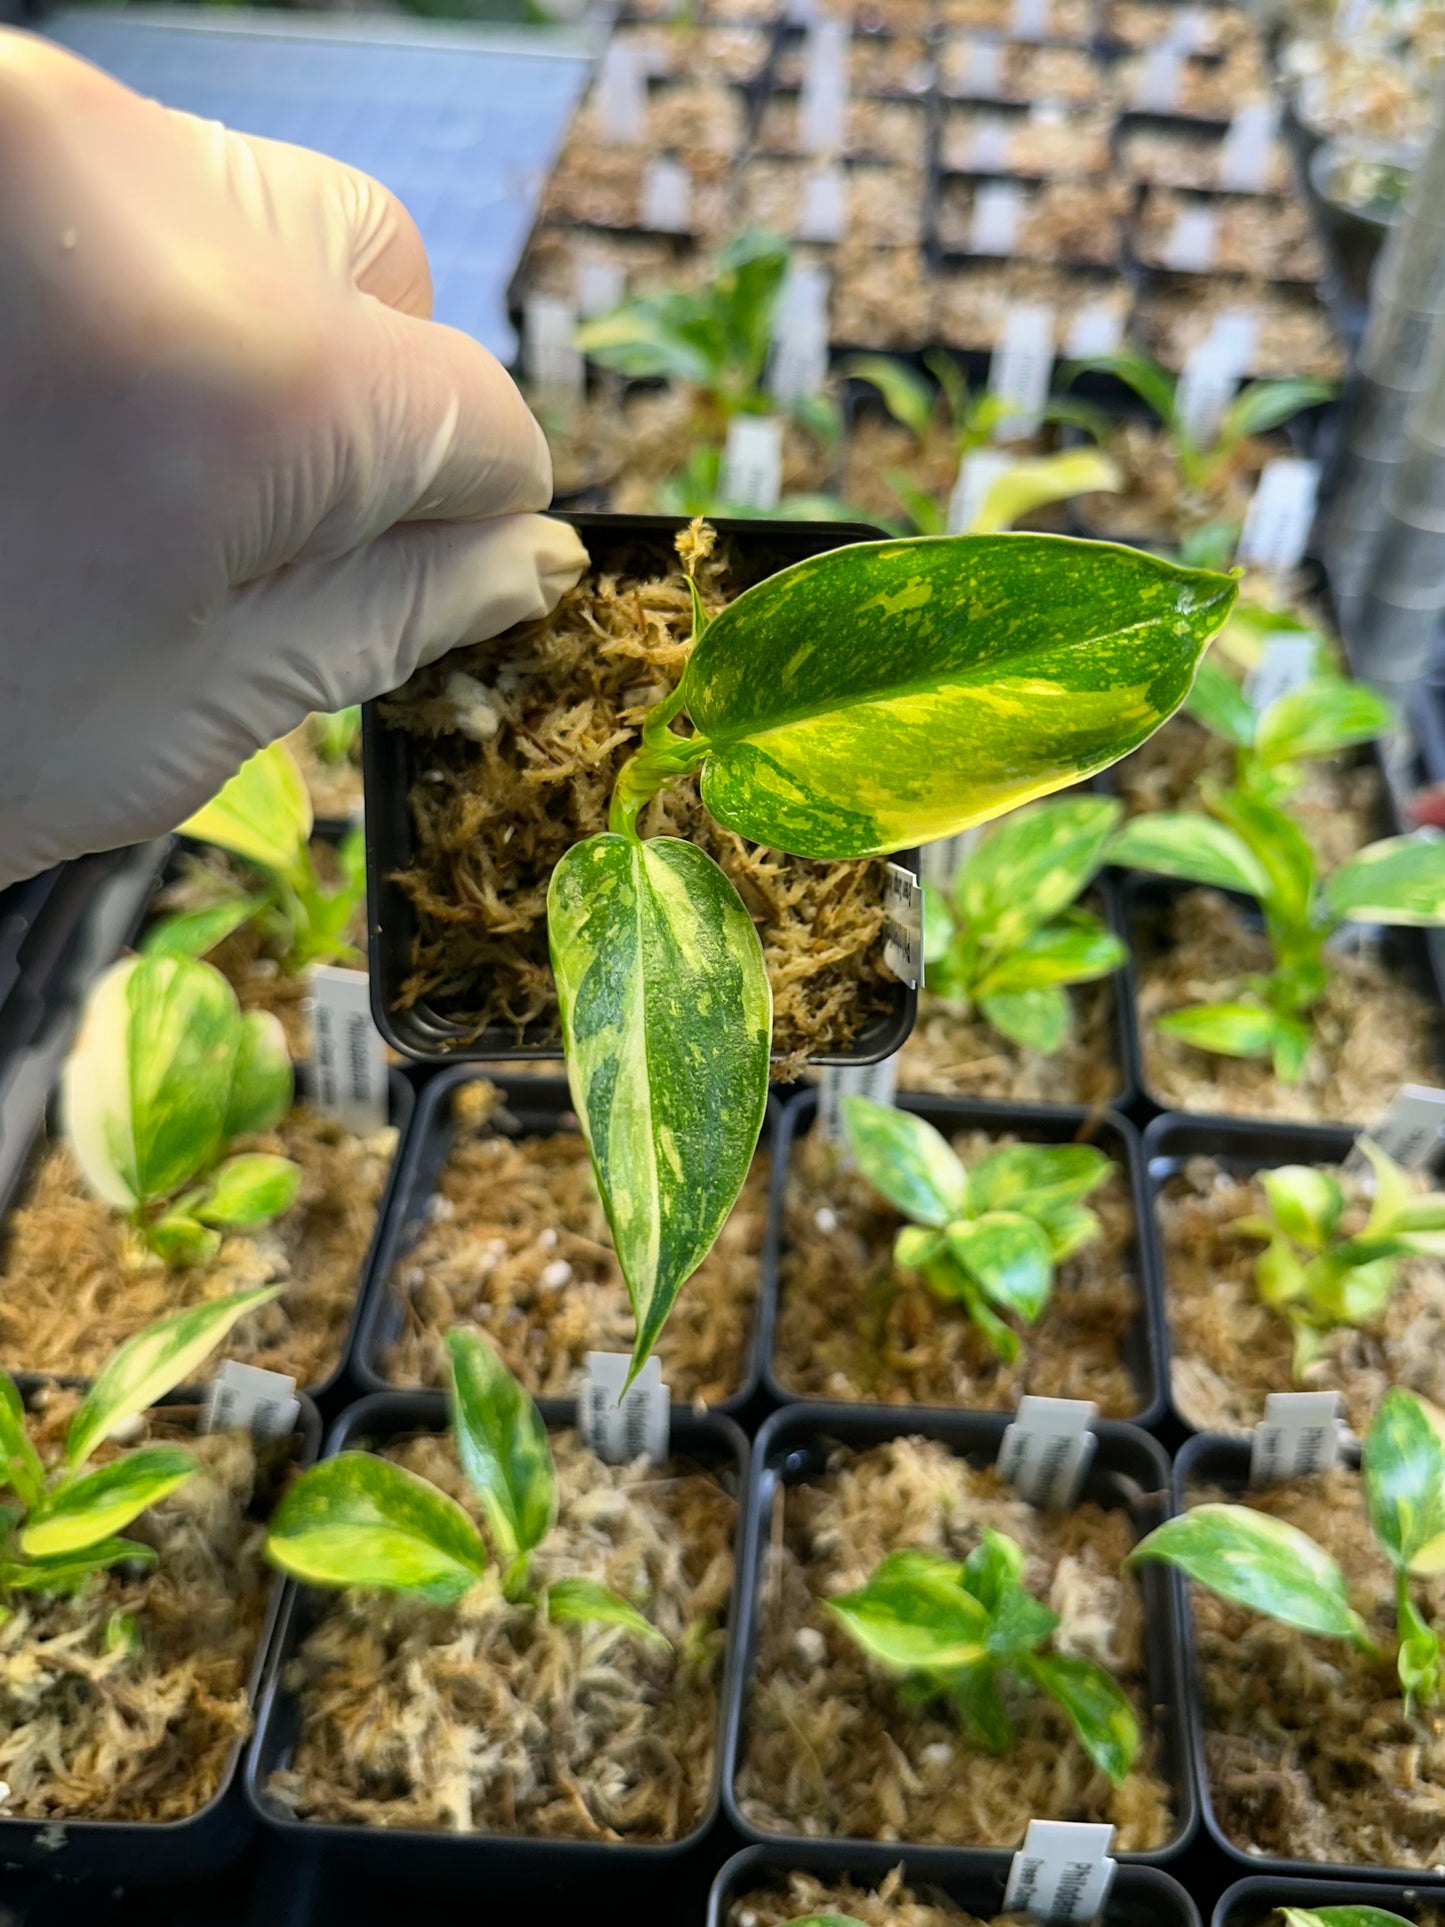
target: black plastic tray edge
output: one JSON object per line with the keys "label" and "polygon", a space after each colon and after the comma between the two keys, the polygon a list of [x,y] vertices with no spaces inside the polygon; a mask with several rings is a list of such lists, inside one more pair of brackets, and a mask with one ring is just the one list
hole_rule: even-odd
{"label": "black plastic tray edge", "polygon": [[1387,1885],[1376,1882],[1371,1869],[1358,1869],[1349,1880],[1289,1877],[1273,1874],[1251,1875],[1236,1881],[1218,1898],[1209,1927],[1256,1927],[1257,1921],[1268,1918],[1277,1907],[1288,1905],[1314,1910],[1326,1906],[1363,1905],[1380,1907],[1409,1916],[1409,1911],[1420,1902],[1439,1897],[1416,1881],[1406,1885]]}

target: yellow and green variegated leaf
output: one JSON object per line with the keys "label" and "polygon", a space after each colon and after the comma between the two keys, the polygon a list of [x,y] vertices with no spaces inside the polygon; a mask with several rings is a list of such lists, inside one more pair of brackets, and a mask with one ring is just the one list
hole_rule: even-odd
{"label": "yellow and green variegated leaf", "polygon": [[1276,1909],[1285,1919],[1286,1927],[1413,1927],[1408,1919],[1384,1909],[1363,1905],[1347,1905],[1310,1909],[1291,1907],[1280,1907]]}
{"label": "yellow and green variegated leaf", "polygon": [[1224,737],[1238,747],[1247,748],[1252,744],[1257,724],[1256,713],[1237,682],[1209,656],[1201,663],[1186,706],[1187,712],[1207,728]]}
{"label": "yellow and green variegated leaf", "polygon": [[1361,1467],[1368,1511],[1374,1532],[1391,1563],[1401,1570],[1426,1575],[1445,1570],[1445,1417],[1421,1398],[1394,1387],[1384,1397],[1365,1436]]}
{"label": "yellow and green variegated leaf", "polygon": [[1374,1178],[1374,1193],[1370,1215],[1362,1234],[1369,1237],[1395,1228],[1398,1215],[1417,1200],[1417,1194],[1407,1172],[1367,1135],[1362,1135],[1356,1143],[1371,1165]]}
{"label": "yellow and green variegated leaf", "polygon": [[1121,817],[1121,805],[1109,798],[1084,796],[1060,799],[1014,814],[998,825],[968,857],[955,883],[955,902],[972,938],[989,952],[1008,952],[1072,903],[1100,867],[1109,840]]}
{"label": "yellow and green variegated leaf", "polygon": [[915,538],[845,547],[801,561],[749,589],[719,613],[689,659],[683,682],[684,707],[708,746],[701,767],[702,798],[715,818],[745,836],[798,855],[828,859],[883,853],[953,834],[1104,769],[1148,737],[1185,699],[1200,655],[1235,601],[1234,582],[1119,547],[1052,536],[996,535]]}
{"label": "yellow and green variegated leaf", "polygon": [[1260,1174],[1273,1215],[1281,1230],[1312,1251],[1322,1250],[1338,1224],[1344,1208],[1344,1194],[1341,1185],[1331,1174],[1312,1166],[1288,1165]]}
{"label": "yellow and green variegated leaf", "polygon": [[1098,448],[1079,448],[1014,463],[991,483],[969,528],[969,533],[984,534],[1008,529],[1024,515],[1050,504],[1066,501],[1088,492],[1116,492],[1123,487],[1123,478],[1116,464]]}
{"label": "yellow and green variegated leaf", "polygon": [[9,1488],[28,1509],[39,1500],[45,1489],[45,1475],[43,1465],[29,1435],[23,1402],[18,1389],[8,1374],[0,1372],[0,1491]]}
{"label": "yellow and green variegated leaf", "polygon": [[951,1256],[997,1308],[1016,1315],[1026,1323],[1034,1323],[1048,1301],[1054,1274],[1052,1249],[1046,1232],[1031,1218],[1018,1211],[996,1211],[971,1222],[951,1225],[945,1234]]}
{"label": "yellow and green variegated leaf", "polygon": [[923,1118],[854,1094],[842,1100],[842,1114],[849,1145],[864,1177],[900,1212],[919,1226],[944,1227],[965,1208],[968,1196],[968,1175],[947,1140]]}
{"label": "yellow and green variegated leaf", "polygon": [[303,874],[314,819],[308,793],[296,760],[284,743],[278,740],[250,757],[214,798],[180,825],[180,833],[217,846],[272,874],[294,881]]}
{"label": "yellow and green variegated leaf", "polygon": [[1242,838],[1228,827],[1199,812],[1161,812],[1127,821],[1111,840],[1107,857],[1112,863],[1194,883],[1245,893],[1262,899],[1269,890],[1269,876]]}
{"label": "yellow and green variegated leaf", "polygon": [[1127,962],[1128,952],[1123,942],[1098,919],[1082,911],[1065,920],[1058,920],[1029,935],[1017,948],[998,957],[978,982],[977,993],[982,999],[995,992],[1013,991],[1092,981],[1111,973]]}
{"label": "yellow and green variegated leaf", "polygon": [[92,1472],[58,1485],[45,1503],[32,1510],[20,1532],[20,1548],[27,1558],[57,1558],[76,1553],[113,1537],[149,1507],[186,1482],[197,1468],[192,1454],[178,1447],[157,1446],[136,1450]]}
{"label": "yellow and green variegated leaf", "polygon": [[159,1559],[155,1549],[141,1542],[116,1538],[88,1545],[82,1550],[49,1559],[30,1562],[0,1562],[0,1594],[16,1591],[68,1594],[79,1590],[93,1574],[120,1564],[153,1567]]}
{"label": "yellow and green variegated leaf", "polygon": [[549,1617],[553,1622],[587,1624],[610,1624],[619,1626],[642,1638],[668,1645],[670,1640],[625,1599],[601,1583],[581,1577],[555,1579],[547,1588],[547,1609]]}
{"label": "yellow and green variegated leaf", "polygon": [[139,948],[143,955],[164,955],[203,958],[268,903],[265,897],[240,895],[210,907],[159,918],[146,932]]}
{"label": "yellow and green variegated leaf", "polygon": [[980,995],[979,1008],[987,1023],[1005,1037],[1025,1048],[1049,1056],[1059,1049],[1068,1033],[1071,1014],[1069,1002],[1063,990],[1052,984],[1019,989],[1001,989]]}
{"label": "yellow and green variegated leaf", "polygon": [[1025,1671],[1060,1706],[1089,1757],[1115,1785],[1123,1783],[1134,1766],[1140,1743],[1140,1728],[1135,1708],[1117,1681],[1098,1664],[1081,1657],[1059,1654],[1030,1654],[1022,1662]]}
{"label": "yellow and green variegated leaf", "polygon": [[771,990],[756,929],[730,881],[695,845],[667,837],[644,842],[610,832],[592,837],[570,849],[554,870],[549,890],[549,944],[557,986],[572,1098],[586,1138],[637,1325],[632,1372],[644,1364],[681,1286],[705,1257],[742,1188],[766,1107],[771,1024]]}
{"label": "yellow and green variegated leaf", "polygon": [[1375,740],[1393,725],[1393,709],[1386,699],[1365,685],[1332,674],[1309,680],[1275,699],[1259,717],[1255,751],[1266,764],[1275,765],[1321,757],[1350,746]]}
{"label": "yellow and green variegated leaf", "polygon": [[907,363],[890,357],[869,354],[850,357],[843,365],[842,373],[849,378],[865,383],[876,391],[889,415],[921,441],[928,437],[937,405],[937,392],[924,376]]}
{"label": "yellow and green variegated leaf", "polygon": [[507,1560],[533,1550],[549,1532],[556,1513],[556,1478],[546,1427],[533,1401],[501,1361],[491,1346],[475,1332],[453,1329],[447,1340],[451,1377],[452,1431],[462,1468],[482,1505],[496,1551]]}
{"label": "yellow and green variegated leaf", "polygon": [[1433,926],[1445,923],[1445,838],[1415,835],[1385,839],[1369,846],[1337,868],[1325,884],[1325,894],[1331,909],[1342,919],[1396,925]]}
{"label": "yellow and green variegated leaf", "polygon": [[360,705],[350,705],[338,711],[313,713],[307,720],[312,741],[321,760],[329,765],[338,765],[346,760],[360,735],[362,718]]}
{"label": "yellow and green variegated leaf", "polygon": [[991,1153],[972,1166],[970,1178],[974,1208],[985,1211],[1015,1209],[1035,1213],[1052,1205],[1078,1202],[1089,1195],[1106,1179],[1113,1167],[1108,1157],[1097,1148],[1083,1144],[1018,1144]]}
{"label": "yellow and green variegated leaf", "polygon": [[414,1592],[440,1605],[455,1604],[477,1581],[486,1569],[486,1553],[478,1528],[459,1505],[432,1483],[368,1452],[344,1452],[307,1470],[290,1486],[272,1517],[265,1549],[272,1563],[308,1586],[373,1588]]}
{"label": "yellow and green variegated leaf", "polygon": [[220,1249],[221,1239],[219,1231],[206,1226],[185,1212],[171,1212],[158,1219],[147,1223],[144,1229],[144,1241],[169,1267],[183,1269],[210,1262]]}
{"label": "yellow and green variegated leaf", "polygon": [[144,1329],[120,1347],[105,1366],[71,1419],[66,1438],[66,1467],[76,1469],[118,1427],[188,1380],[241,1317],[281,1295],[281,1286],[266,1286],[243,1291],[180,1311]]}
{"label": "yellow and green variegated leaf", "polygon": [[1249,1058],[1269,1055],[1276,1041],[1277,1019],[1266,1007],[1241,1002],[1191,1006],[1161,1015],[1155,1022],[1160,1034],[1171,1037],[1199,1049],[1230,1057]]}
{"label": "yellow and green variegated leaf", "polygon": [[1129,1555],[1126,1564],[1155,1561],[1171,1565],[1221,1597],[1306,1632],[1358,1642],[1364,1634],[1364,1623],[1349,1603],[1344,1575],[1337,1562],[1310,1537],[1289,1523],[1242,1505],[1203,1504],[1153,1530]]}
{"label": "yellow and green variegated leaf", "polygon": [[274,1013],[257,1010],[244,1013],[234,1062],[222,1136],[226,1142],[243,1134],[268,1130],[290,1110],[294,1094],[294,1074],[283,1027]]}
{"label": "yellow and green variegated leaf", "polygon": [[923,1551],[889,1554],[862,1587],[825,1602],[861,1649],[887,1666],[904,1672],[919,1669],[943,1670],[975,1664],[986,1657],[990,1615],[985,1607],[965,1589],[959,1564]]}
{"label": "yellow and green variegated leaf", "polygon": [[1315,867],[1312,849],[1293,819],[1245,790],[1232,790],[1210,796],[1210,808],[1218,819],[1244,842],[1269,881],[1262,900],[1270,916],[1298,929],[1308,925],[1315,891]]}
{"label": "yellow and green variegated leaf", "polygon": [[300,1166],[277,1154],[247,1153],[225,1160],[214,1172],[205,1193],[192,1207],[194,1216],[203,1224],[229,1228],[251,1229],[266,1223],[290,1207],[299,1190],[302,1174]]}

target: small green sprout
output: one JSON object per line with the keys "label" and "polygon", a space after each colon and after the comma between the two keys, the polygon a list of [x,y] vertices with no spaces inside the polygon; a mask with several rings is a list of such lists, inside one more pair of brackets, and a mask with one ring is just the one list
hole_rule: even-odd
{"label": "small green sprout", "polygon": [[361,727],[361,705],[352,705],[335,712],[318,712],[309,717],[307,726],[312,743],[320,760],[330,767],[337,767],[348,761],[359,738]]}

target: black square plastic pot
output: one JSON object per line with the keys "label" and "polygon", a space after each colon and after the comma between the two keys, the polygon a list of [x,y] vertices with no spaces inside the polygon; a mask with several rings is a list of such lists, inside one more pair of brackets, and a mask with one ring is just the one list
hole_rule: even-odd
{"label": "black square plastic pot", "polygon": [[[388,726],[374,701],[363,711],[363,767],[365,787],[370,971],[373,1011],[382,1036],[403,1054],[423,1062],[491,1062],[528,1059],[560,1060],[562,1051],[555,1023],[534,1023],[519,1034],[515,1026],[492,1024],[473,1038],[443,1003],[420,1000],[404,1011],[396,1006],[408,974],[416,921],[408,898],[394,877],[415,861],[415,839],[408,798],[423,752],[407,732]],[[866,524],[718,518],[710,523],[740,550],[762,550],[787,564],[849,544],[883,539],[881,531]],[[913,1027],[918,993],[900,982],[892,990],[889,1010],[872,1017],[847,1049],[816,1055],[811,1061],[822,1064],[876,1062],[898,1050]],[[576,512],[558,518],[573,526],[599,553],[610,540],[622,544],[642,537],[664,545],[689,524],[687,517]],[[902,853],[893,860],[917,868],[913,853]]]}
{"label": "black square plastic pot", "polygon": [[[248,1742],[242,1735],[231,1746],[220,1787],[208,1803],[184,1819],[168,1821],[108,1821],[83,1818],[30,1819],[0,1814],[0,1865],[37,1869],[63,1879],[123,1882],[131,1880],[177,1882],[202,1877],[234,1862],[255,1835],[255,1821],[240,1793],[238,1767]],[[247,1704],[256,1708],[283,1602],[284,1583],[278,1574],[271,1588],[247,1679]],[[298,1393],[300,1408],[293,1437],[294,1462],[303,1467],[315,1462],[321,1442],[321,1418],[312,1399]],[[156,1403],[160,1406],[199,1406],[205,1398],[204,1390],[177,1390]],[[62,1381],[28,1376],[16,1380],[27,1399],[41,1386]]]}
{"label": "black square plastic pot", "polygon": [[[1341,1126],[1315,1126],[1285,1121],[1237,1120],[1224,1116],[1188,1113],[1167,1113],[1154,1119],[1143,1134],[1142,1155],[1148,1201],[1145,1216],[1145,1237],[1151,1249],[1151,1267],[1157,1283],[1160,1314],[1162,1388],[1175,1420],[1189,1434],[1199,1431],[1174,1403],[1172,1387],[1172,1341],[1169,1324],[1168,1257],[1158,1206],[1163,1186],[1194,1156],[1208,1156],[1233,1173],[1245,1175],[1291,1163],[1341,1166],[1355,1143],[1355,1132]],[[1280,1391],[1298,1389],[1281,1385]]]}
{"label": "black square plastic pot", "polygon": [[[733,1856],[720,1871],[711,1892],[706,1927],[728,1927],[728,1907],[746,1894],[775,1888],[785,1893],[787,1876],[794,1872],[812,1873],[823,1879],[847,1877],[859,1881],[877,1881],[881,1870],[874,1860],[861,1860],[846,1849],[825,1847],[815,1842],[786,1853],[756,1845]],[[1200,1927],[1200,1915],[1194,1901],[1177,1880],[1157,1868],[1133,1864],[1118,1867],[1098,1922],[1100,1927]],[[893,1865],[902,1863],[903,1883],[934,1888],[983,1923],[1003,1913],[1008,1867],[943,1874],[918,1868],[913,1854],[905,1849],[894,1856]],[[1242,1921],[1229,1927],[1253,1927]]]}
{"label": "black square plastic pot", "polygon": [[[1167,1391],[1162,1299],[1154,1246],[1149,1237],[1150,1203],[1139,1136],[1131,1124],[1113,1111],[1000,1104],[901,1092],[896,1099],[898,1108],[923,1118],[948,1138],[965,1129],[1016,1135],[1026,1142],[1052,1144],[1086,1141],[1104,1152],[1121,1168],[1136,1226],[1132,1247],[1140,1310],[1125,1336],[1124,1361],[1139,1396],[1139,1410],[1129,1422],[1141,1428],[1152,1427],[1164,1413]],[[774,1373],[774,1347],[780,1311],[785,1199],[793,1146],[814,1128],[817,1116],[817,1094],[806,1090],[787,1104],[779,1125],[770,1204],[761,1334],[763,1384],[769,1396],[783,1406],[843,1409],[836,1403],[791,1391]],[[878,1408],[923,1424],[952,1418],[968,1408],[889,1403]]]}
{"label": "black square plastic pot", "polygon": [[[385,1353],[402,1328],[407,1308],[395,1282],[395,1273],[426,1228],[430,1204],[457,1136],[452,1106],[456,1093],[484,1075],[469,1066],[460,1064],[425,1080],[396,1175],[389,1211],[357,1326],[351,1376],[369,1394],[421,1388],[399,1385],[385,1375]],[[500,1090],[505,1108],[519,1124],[521,1138],[579,1131],[566,1080],[560,1078],[491,1076],[488,1080]],[[767,1245],[759,1257],[760,1275],[758,1297],[737,1390],[708,1409],[736,1417],[756,1392],[760,1370],[760,1325],[766,1294]],[[758,1149],[773,1152],[782,1108],[777,1098],[770,1098]]]}
{"label": "black square plastic pot", "polygon": [[1276,1927],[1272,1917],[1278,1908],[1295,1907],[1314,1911],[1324,1907],[1367,1906],[1397,1913],[1409,1921],[1422,1904],[1438,1906],[1439,1894],[1428,1887],[1422,1890],[1417,1884],[1402,1886],[1378,1883],[1368,1878],[1371,1869],[1361,1869],[1354,1880],[1289,1879],[1273,1876],[1251,1876],[1237,1881],[1225,1891],[1215,1906],[1209,1927]]}
{"label": "black square plastic pot", "polygon": [[[813,1404],[787,1407],[768,1418],[756,1437],[748,1498],[741,1584],[742,1636],[727,1713],[724,1742],[724,1800],[727,1817],[748,1844],[764,1846],[773,1864],[807,1864],[797,1857],[824,1850],[819,1838],[766,1830],[745,1818],[736,1794],[736,1777],[744,1758],[752,1681],[759,1645],[758,1605],[775,1496],[783,1488],[804,1483],[822,1470],[833,1445],[863,1450],[897,1438],[921,1437],[942,1442],[955,1454],[982,1466],[995,1463],[1009,1415],[958,1414],[911,1408]],[[1120,1864],[1158,1864],[1184,1851],[1195,1829],[1197,1812],[1185,1702],[1185,1667],[1181,1641],[1182,1590],[1177,1574],[1165,1567],[1147,1564],[1137,1575],[1143,1593],[1149,1699],[1161,1745],[1161,1769],[1171,1787],[1176,1812],[1175,1834],[1149,1853],[1117,1853]],[[1096,1453],[1080,1498],[1128,1510],[1140,1538],[1170,1515],[1168,1456],[1154,1439],[1135,1426],[1098,1420]],[[1014,1848],[838,1838],[826,1841],[826,1852],[847,1854],[857,1871],[879,1876],[904,1859],[916,1880],[1006,1876]]]}
{"label": "black square plastic pot", "polygon": [[[543,1906],[542,1920],[549,1905],[647,1900],[692,1889],[719,1810],[727,1710],[733,1698],[741,1635],[742,1570],[750,1447],[741,1430],[729,1419],[674,1410],[671,1421],[671,1450],[719,1473],[738,1497],[734,1586],[718,1700],[718,1730],[710,1792],[705,1812],[687,1836],[672,1842],[604,1842],[309,1821],[292,1815],[267,1792],[271,1775],[291,1762],[300,1729],[300,1709],[285,1680],[289,1662],[319,1616],[326,1594],[288,1583],[265,1679],[244,1778],[246,1797],[259,1818],[299,1848],[319,1847],[342,1868],[375,1869],[379,1876],[431,1885],[466,1882],[472,1891]],[[383,1445],[396,1437],[447,1429],[447,1399],[440,1391],[374,1394],[349,1407],[327,1435],[323,1456]],[[550,1431],[567,1429],[574,1419],[570,1405],[538,1401]]]}

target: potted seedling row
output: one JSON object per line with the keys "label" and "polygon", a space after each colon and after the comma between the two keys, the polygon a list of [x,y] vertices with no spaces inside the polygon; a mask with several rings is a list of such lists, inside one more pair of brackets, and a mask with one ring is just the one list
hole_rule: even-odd
{"label": "potted seedling row", "polygon": [[[848,89],[853,96],[876,96],[915,99],[927,96],[932,87],[933,61],[927,33],[868,33],[855,30],[848,49]],[[801,32],[786,32],[772,75],[776,87],[793,90],[803,85],[807,40]]]}
{"label": "potted seedling row", "polygon": [[1438,1410],[1398,1387],[1385,1393],[1364,1436],[1362,1451],[1325,1472],[1251,1488],[1249,1443],[1206,1433],[1189,1441],[1175,1462],[1176,1515],[1137,1548],[1139,1561],[1174,1566],[1190,1580],[1185,1651],[1193,1682],[1189,1708],[1204,1818],[1212,1838],[1236,1863],[1281,1876],[1358,1873],[1427,1887],[1441,1880],[1435,1765],[1440,1707],[1441,1523],[1445,1516],[1445,1453]]}
{"label": "potted seedling row", "polygon": [[1172,275],[1149,272],[1141,277],[1130,321],[1130,338],[1147,354],[1172,371],[1182,369],[1190,353],[1215,330],[1222,317],[1239,313],[1252,315],[1256,327],[1246,375],[1259,380],[1308,379],[1338,383],[1346,371],[1345,354],[1328,311],[1317,294],[1292,282],[1264,282],[1225,276]]}
{"label": "potted seedling row", "polygon": [[248,1769],[247,1795],[264,1820],[300,1846],[325,1844],[349,1860],[556,1898],[667,1882],[685,1869],[717,1810],[721,1729],[737,1636],[734,1571],[748,1447],[729,1420],[675,1413],[665,1462],[605,1465],[561,1422],[548,1425],[483,1339],[459,1331],[450,1339],[452,1394],[377,1395],[351,1407],[328,1439],[325,1457],[272,1517],[267,1552],[292,1577]]}
{"label": "potted seedling row", "polygon": [[195,1876],[233,1857],[251,1828],[232,1787],[282,1589],[262,1556],[266,1519],[295,1468],[315,1456],[321,1427],[314,1406],[305,1398],[287,1435],[261,1439],[244,1430],[199,1431],[199,1405],[174,1387],[193,1378],[240,1318],[272,1293],[263,1289],[212,1300],[154,1323],[118,1349],[87,1389],[0,1376],[0,1456],[7,1498],[0,1516],[0,1654],[5,1680],[0,1858],[72,1877]]}
{"label": "potted seedling row", "polygon": [[727,1735],[729,1818],[778,1860],[829,1839],[881,1874],[903,1858],[916,1878],[1005,1868],[1032,1818],[1112,1822],[1119,1856],[1155,1860],[1182,1849],[1195,1821],[1181,1698],[1176,1587],[1171,1575],[1131,1570],[1132,1546],[1167,1510],[1167,1463],[1155,1442],[1135,1428],[1099,1422],[1096,1456],[1076,1505],[1047,1511],[1021,1501],[996,1470],[1003,1418],[904,1414],[837,1405],[783,1410],[766,1422],[756,1442],[743,1582],[747,1623]]}
{"label": "potted seedling row", "polygon": [[1128,229],[1131,257],[1145,269],[1211,274],[1250,274],[1267,261],[1271,280],[1315,285],[1322,276],[1323,262],[1307,208],[1297,200],[1245,194],[1194,193],[1152,186],[1143,191]]}
{"label": "potted seedling row", "polygon": [[953,172],[940,182],[934,202],[932,236],[942,257],[975,259],[994,257],[1089,268],[1118,267],[1130,192],[1124,184],[1106,180],[1068,178],[1002,182],[987,173]]}
{"label": "potted seedling row", "polygon": [[[1240,191],[1229,178],[1225,131],[1181,124],[1167,116],[1133,112],[1120,116],[1113,138],[1118,170],[1125,179],[1155,187],[1189,190]],[[1252,191],[1285,198],[1294,192],[1294,175],[1288,145],[1278,136],[1269,145]]]}
{"label": "potted seedling row", "polygon": [[1331,1927],[1428,1927],[1440,1917],[1435,1897],[1413,1885],[1400,1886],[1374,1881],[1290,1878],[1256,1874],[1235,1882],[1219,1899],[1213,1913],[1212,1927]]}
{"label": "potted seedling row", "polygon": [[[880,1876],[876,1864],[859,1863],[842,1850],[810,1846],[784,1855],[771,1848],[751,1847],[737,1854],[721,1869],[713,1888],[706,1927],[892,1927],[901,1920],[909,1927],[994,1927],[1004,1915],[1005,1880],[1000,1873],[973,1870],[916,1877],[906,1859]],[[1130,1865],[1117,1869],[1100,1919],[1105,1927],[1198,1927],[1198,1908],[1180,1884],[1159,1869]]]}
{"label": "potted seedling row", "polygon": [[[420,1098],[358,1334],[353,1372],[367,1391],[440,1387],[446,1384],[448,1331],[463,1325],[483,1332],[530,1395],[544,1400],[576,1397],[589,1351],[629,1351],[632,1343],[632,1312],[565,1080],[493,1077],[460,1066],[430,1078]],[[663,1380],[678,1405],[737,1413],[757,1386],[758,1331],[775,1130],[774,1102],[743,1188],[712,1250],[687,1285],[658,1342]]]}

